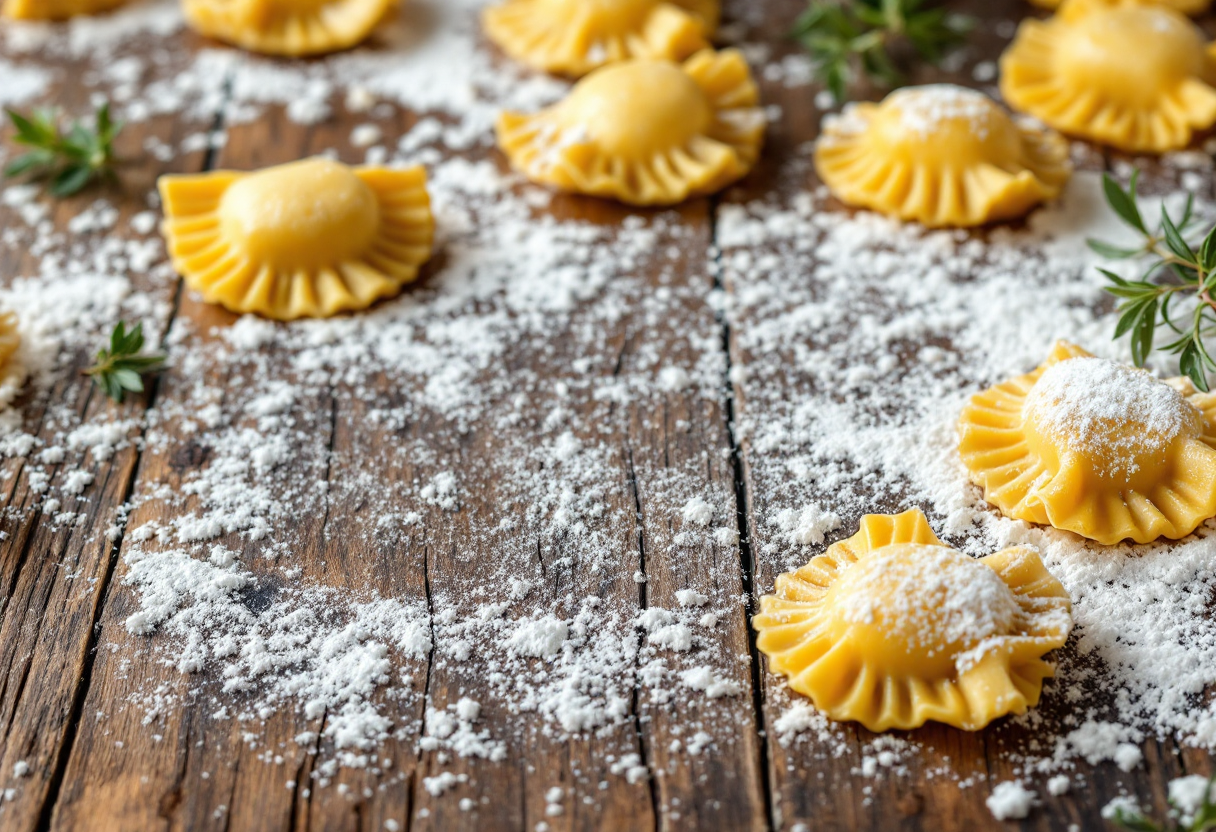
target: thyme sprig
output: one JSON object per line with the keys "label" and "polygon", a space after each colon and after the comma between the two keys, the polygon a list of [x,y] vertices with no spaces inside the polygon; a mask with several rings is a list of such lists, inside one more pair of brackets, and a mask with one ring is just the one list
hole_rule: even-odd
{"label": "thyme sprig", "polygon": [[1152,820],[1143,814],[1138,807],[1119,806],[1115,808],[1110,819],[1112,823],[1120,829],[1130,832],[1213,832],[1216,828],[1216,802],[1212,800],[1216,787],[1216,775],[1207,782],[1202,804],[1187,822],[1172,817],[1161,823]]}
{"label": "thyme sprig", "polygon": [[949,11],[928,0],[811,0],[809,7],[799,18],[792,34],[810,54],[814,62],[816,79],[825,84],[838,103],[846,101],[848,84],[861,75],[889,88],[900,86],[905,77],[892,56],[892,51],[908,45],[925,61],[937,64],[948,50],[962,42],[972,25],[969,18]]}
{"label": "thyme sprig", "polygon": [[30,176],[35,179],[48,181],[50,194],[57,197],[66,197],[79,192],[92,182],[112,175],[114,162],[113,142],[123,126],[112,119],[108,103],[104,103],[96,110],[91,126],[82,121],[73,121],[66,131],[61,128],[62,114],[55,108],[35,109],[28,117],[6,107],[6,112],[16,131],[13,141],[33,149],[19,156],[7,165],[4,172],[6,177]]}
{"label": "thyme sprig", "polygon": [[124,322],[118,322],[111,334],[109,347],[99,351],[94,365],[84,371],[112,400],[121,403],[127,391],[140,392],[144,390],[143,376],[161,369],[167,357],[161,354],[141,354],[144,344],[144,337],[141,323],[128,331]]}
{"label": "thyme sprig", "polygon": [[[1168,326],[1179,337],[1158,349],[1178,356],[1180,370],[1203,392],[1210,390],[1206,372],[1216,370],[1216,364],[1204,340],[1216,333],[1216,301],[1212,298],[1216,285],[1216,227],[1212,228],[1197,245],[1188,242],[1187,236],[1195,221],[1193,196],[1189,196],[1181,216],[1176,221],[1162,205],[1160,225],[1152,229],[1146,222],[1137,203],[1138,171],[1133,174],[1126,190],[1109,174],[1104,176],[1103,185],[1105,197],[1111,208],[1140,238],[1139,245],[1127,247],[1092,239],[1087,242],[1094,252],[1108,259],[1148,258],[1148,265],[1138,280],[1128,280],[1106,269],[1099,269],[1111,283],[1106,290],[1122,300],[1117,307],[1119,315],[1114,338],[1129,335],[1133,361],[1140,367],[1155,348],[1154,341],[1158,326]],[[1178,321],[1171,306],[1180,296],[1195,300],[1194,308]]]}

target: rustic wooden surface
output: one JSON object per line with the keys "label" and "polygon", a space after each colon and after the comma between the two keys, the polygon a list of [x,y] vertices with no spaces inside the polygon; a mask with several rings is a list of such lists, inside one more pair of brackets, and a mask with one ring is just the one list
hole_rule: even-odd
{"label": "rustic wooden surface", "polygon": [[[947,758],[960,775],[1009,779],[1009,764],[997,753],[998,731],[969,734],[932,726],[915,733],[923,748],[907,762],[909,776],[861,781],[853,775],[864,731],[855,729],[855,753],[826,757],[805,743],[785,748],[770,736],[782,696],[779,680],[763,671],[740,603],[720,625],[720,653],[746,692],[734,705],[698,715],[695,701],[676,709],[637,692],[631,722],[611,732],[565,743],[530,742],[507,730],[508,760],[456,759],[441,768],[466,775],[478,812],[461,811],[453,799],[430,797],[421,780],[440,769],[433,753],[415,751],[414,737],[391,740],[377,752],[394,761],[392,773],[343,769],[336,778],[350,789],[309,789],[315,757],[288,740],[323,726],[285,709],[268,718],[256,747],[244,740],[239,721],[212,721],[205,689],[215,681],[184,676],[156,660],[123,625],[132,603],[121,556],[130,542],[97,534],[130,497],[179,480],[207,454],[169,424],[172,452],[152,454],[132,445],[90,467],[96,478],[84,523],[63,529],[48,522],[16,459],[7,460],[0,553],[0,790],[16,788],[0,819],[3,830],[380,830],[390,818],[411,829],[553,829],[782,829],[965,830],[998,827],[983,803],[989,789],[925,775]],[[553,601],[575,591],[598,591],[608,608],[630,616],[652,604],[673,607],[675,590],[689,586],[720,600],[772,586],[773,570],[755,566],[752,554],[773,531],[760,521],[779,500],[784,485],[746,441],[734,443],[731,416],[764,419],[739,386],[716,401],[691,390],[620,406],[577,392],[571,397],[575,428],[614,449],[615,485],[607,496],[601,531],[619,543],[618,575],[590,574],[541,549],[533,572]],[[401,552],[355,532],[363,519],[357,495],[335,489],[323,513],[301,516],[296,533],[307,542],[301,580],[390,595],[458,597],[495,551],[470,525],[494,516],[511,496],[476,459],[526,440],[545,415],[539,403],[511,426],[475,424],[435,458],[464,458],[468,469],[460,512],[430,511]],[[762,81],[764,101],[781,106],[760,168],[745,183],[714,200],[696,200],[679,210],[681,233],[657,248],[679,247],[672,281],[657,261],[647,265],[650,284],[675,290],[662,319],[631,311],[601,336],[598,353],[577,355],[602,371],[659,354],[688,359],[696,339],[718,339],[724,365],[750,358],[706,303],[718,206],[776,192],[787,200],[814,183],[786,175],[818,128],[813,89]],[[143,196],[159,173],[225,167],[244,169],[287,161],[331,148],[352,162],[362,155],[346,144],[357,118],[336,102],[334,119],[311,129],[293,123],[276,107],[255,123],[232,126],[222,151],[179,156],[165,167],[139,152],[148,135],[179,141],[188,130],[166,117],[127,130],[121,143],[125,155],[139,160],[124,171],[125,188],[103,191],[128,216],[144,209]],[[1169,778],[1212,769],[1209,756],[1168,743],[1147,742],[1143,767],[1125,774],[1111,764],[1080,768],[1088,786],[1048,803],[1020,825],[1024,829],[1101,829],[1100,808],[1116,795],[1130,793],[1162,813]],[[308,430],[328,438],[328,480],[374,470],[387,486],[429,480],[439,468],[434,460],[378,467],[389,428],[369,429],[365,404],[336,385],[326,397],[303,404]],[[672,557],[673,511],[692,495],[713,495],[719,511],[738,516],[742,545],[685,547]],[[163,302],[162,334],[176,320],[204,342],[234,318],[179,291],[174,281],[152,281],[144,288]],[[440,706],[477,687],[469,668],[432,657],[412,668],[413,684]],[[727,1],[725,20],[763,8],[763,34],[778,54],[793,48],[784,38],[802,0]],[[959,6],[981,18],[974,48],[995,59],[1009,32],[985,24],[1025,13],[1020,0],[977,0]],[[561,343],[522,344],[509,371],[525,385],[574,359]],[[690,717],[712,724],[715,753],[669,760],[671,741]],[[46,400],[88,414],[117,411],[74,373]],[[550,212],[613,227],[629,213],[610,204],[569,197],[554,200]],[[181,403],[191,379],[172,369],[121,411]],[[121,706],[134,691],[160,687],[178,703],[148,728],[138,710]],[[659,775],[635,784],[606,772],[606,752],[639,754]],[[592,806],[571,799],[563,816],[546,817],[544,793],[555,783],[596,798]],[[47,98],[74,110],[84,105],[66,72]],[[4,257],[0,273],[4,280],[37,270],[33,259]],[[58,229],[93,198],[85,196],[58,204],[52,216]],[[482,718],[490,726],[520,719],[486,696]],[[139,502],[131,527],[159,518],[167,509],[154,499]],[[292,371],[271,343],[257,359],[287,378]],[[25,409],[25,430],[37,434],[47,414],[41,405]],[[227,366],[203,370],[211,384],[240,384]],[[184,32],[170,46],[186,55],[205,44]],[[423,718],[420,705],[394,718],[417,729]],[[924,77],[975,85],[970,77],[926,72]],[[406,426],[415,438],[434,430],[424,421]],[[405,133],[416,115],[401,112],[394,127]],[[15,782],[12,766],[23,759],[31,774]],[[235,534],[223,542],[236,550],[247,545]],[[738,563],[723,584],[722,562]],[[1168,187],[1161,172],[1146,184]]]}

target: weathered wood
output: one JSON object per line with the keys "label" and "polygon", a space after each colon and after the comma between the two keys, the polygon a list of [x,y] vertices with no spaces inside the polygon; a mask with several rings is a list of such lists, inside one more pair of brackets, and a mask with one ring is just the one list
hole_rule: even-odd
{"label": "weathered wood", "polygon": [[[63,445],[64,434],[79,423],[140,418],[148,397],[135,394],[122,405],[111,404],[80,371],[92,363],[92,349],[77,349],[56,372],[53,387],[37,393],[30,385],[16,405],[22,412],[21,430],[38,439],[28,452],[4,460],[4,533],[0,543],[0,724],[4,725],[0,753],[0,791],[8,792],[0,806],[0,827],[17,831],[39,828],[57,797],[70,747],[77,729],[97,642],[94,627],[107,596],[116,554],[108,530],[117,524],[121,507],[130,494],[139,457],[137,428],[126,445],[107,459],[94,459],[87,449],[66,449],[64,461],[37,466],[51,476],[46,491],[32,490],[29,474],[42,447]],[[122,185],[105,185],[61,202],[40,195],[39,202],[48,206],[55,233],[87,252],[108,240],[132,238],[128,225],[133,215],[145,209],[144,195],[160,172],[200,167],[201,153],[181,154],[166,166],[147,155],[143,143],[152,137],[178,144],[191,131],[169,117],[129,126],[115,146],[124,166]],[[153,343],[165,332],[177,282],[155,274],[132,275],[133,288],[156,302],[154,317],[145,321]],[[67,64],[42,103],[58,105],[75,116],[90,108],[86,89],[70,81],[84,71],[81,65]],[[69,230],[69,220],[101,198],[120,211],[114,229],[77,235]],[[17,277],[37,278],[41,271],[37,254],[0,246],[0,274],[6,286]],[[74,470],[88,471],[94,479],[78,498],[64,491],[65,475]],[[16,218],[16,209],[0,207],[0,222],[31,242],[37,235]],[[72,522],[58,522],[44,507],[52,498],[80,516]],[[57,291],[53,276],[48,276],[42,291],[53,295]],[[28,774],[19,777],[13,769],[19,762],[28,766]],[[104,343],[109,331],[97,330],[97,347]]]}
{"label": "weathered wood", "polygon": [[[804,824],[806,829],[921,829],[939,832],[997,827],[984,802],[993,784],[1025,775],[1004,751],[1034,738],[1033,730],[999,725],[974,735],[931,724],[903,736],[916,743],[910,755],[900,755],[901,773],[862,779],[854,775],[860,763],[861,744],[873,742],[876,736],[858,727],[848,728],[849,744],[831,753],[813,739],[787,745],[768,739],[775,813],[786,825]],[[1020,824],[1023,829],[1053,830],[1105,828],[1100,809],[1116,796],[1131,794],[1159,817],[1167,810],[1165,783],[1185,773],[1211,771],[1210,755],[1150,739],[1143,743],[1144,765],[1127,774],[1111,763],[1090,766],[1079,760],[1076,769],[1087,785],[1062,798],[1045,798],[1045,805]],[[786,88],[780,83],[764,83],[764,100],[782,107],[782,117],[770,130],[768,147],[760,169],[723,202],[740,204],[779,193],[777,204],[790,206],[799,194],[820,186],[809,163],[809,147],[818,134],[819,113],[815,107],[813,87]],[[745,437],[740,446],[745,469],[751,551],[758,551],[775,540],[775,529],[766,523],[794,483],[781,455],[756,447]],[[748,398],[749,381],[735,385],[736,413],[751,424],[785,417],[777,403],[803,400],[817,392],[796,370],[801,345],[790,343],[783,352],[784,373],[764,373],[765,395]],[[979,21],[968,47],[973,58],[997,58],[1014,29],[1007,22],[1019,19],[1029,11],[1018,1],[951,4]],[[804,3],[776,0],[752,18],[764,21],[759,40],[776,44]],[[764,673],[764,723],[770,727],[795,698],[777,676]],[[917,82],[947,82],[982,87],[967,71],[949,72],[924,68],[917,70]],[[759,557],[754,580],[759,592],[770,591],[782,565]],[[732,342],[732,359],[745,368],[767,357],[750,354],[737,336]],[[1163,181],[1159,166],[1144,179],[1146,192],[1177,190],[1177,181]],[[733,321],[736,333],[761,328],[767,320],[745,311]],[[889,494],[876,498],[872,512],[897,512],[910,507]],[[1098,148],[1081,159],[1079,167],[1101,170],[1109,156]],[[857,527],[855,512],[842,512],[843,525],[829,540],[849,535]],[[1064,705],[1047,695],[1041,710],[1058,718]],[[752,252],[755,257],[785,254],[759,245]],[[973,784],[960,789],[958,778]],[[814,252],[813,240],[802,250]],[[953,774],[941,776],[943,766]]]}
{"label": "weathered wood", "polygon": [[[607,323],[598,298],[585,300],[546,336],[521,338],[504,360],[480,371],[493,394],[480,419],[466,425],[416,407],[402,424],[384,423],[378,412],[407,402],[419,392],[386,374],[353,390],[344,380],[304,384],[291,412],[301,434],[288,476],[324,481],[326,497],[306,501],[285,530],[300,586],[331,586],[353,596],[407,599],[468,617],[510,576],[531,582],[531,595],[511,601],[504,614],[519,617],[540,606],[568,617],[591,594],[645,644],[645,634],[628,625],[646,608],[677,609],[676,591],[690,588],[709,597],[720,622],[694,633],[709,648],[695,658],[721,668],[742,693],[711,704],[682,690],[670,699],[643,685],[634,693],[629,720],[592,735],[557,740],[539,714],[519,714],[486,683],[484,666],[448,658],[440,626],[429,661],[395,661],[400,699],[382,692],[375,701],[396,728],[367,767],[318,771],[317,760],[334,758],[333,740],[295,741],[304,732],[322,735],[329,716],[308,719],[288,705],[264,717],[214,719],[217,709],[242,710],[240,694],[220,694],[217,673],[184,674],[164,661],[165,636],[131,635],[124,623],[137,604],[123,557],[137,544],[102,534],[127,500],[135,504],[127,529],[170,520],[200,504],[162,498],[208,462],[211,451],[184,427],[196,383],[223,391],[225,417],[256,425],[240,412],[259,376],[298,380],[290,350],[274,342],[238,359],[216,360],[213,348],[235,318],[184,293],[173,314],[184,335],[170,348],[180,367],[166,372],[150,395],[114,409],[75,374],[89,359],[83,351],[51,392],[24,407],[25,430],[49,440],[46,405],[66,405],[87,420],[109,413],[135,417],[153,400],[151,444],[94,464],[83,526],[59,528],[40,512],[19,456],[2,463],[6,538],[0,541],[0,788],[17,790],[0,804],[0,827],[16,829],[215,830],[414,829],[735,829],[990,829],[984,784],[1016,775],[1002,747],[1021,738],[1007,727],[973,735],[933,726],[916,732],[904,775],[874,779],[855,776],[871,734],[849,727],[838,753],[809,741],[783,746],[771,733],[790,700],[748,643],[746,591],[767,591],[780,567],[760,553],[775,533],[768,521],[791,480],[777,458],[743,439],[732,448],[730,410],[752,422],[772,415],[737,382],[729,399],[711,385],[597,396],[614,379],[652,377],[665,366],[690,369],[727,360],[711,304],[713,243],[719,207],[774,193],[787,202],[816,184],[805,158],[820,121],[812,88],[764,82],[764,103],[780,105],[760,170],[722,199],[695,201],[671,213],[634,212],[595,200],[558,196],[544,212],[613,229],[635,214],[657,234],[621,314]],[[502,473],[512,466],[536,478],[550,475],[528,452],[555,435],[546,421],[557,408],[575,441],[602,449],[609,478],[589,529],[611,543],[603,568],[578,555],[578,540],[525,522],[528,495]],[[1168,778],[1211,769],[1208,754],[1148,741],[1144,766],[1126,775],[1110,764],[1080,768],[1090,786],[1035,811],[1025,829],[1102,828],[1098,811],[1114,795],[1129,791],[1161,812]],[[333,149],[347,162],[363,161],[350,130],[368,119],[335,103],[335,118],[310,128],[293,123],[273,106],[259,121],[229,128],[229,143],[208,164],[245,170]],[[147,136],[170,137],[173,145],[200,128],[167,118],[127,128],[122,148],[139,161],[124,171],[124,189],[99,191],[121,208],[120,231],[144,203],[160,171],[200,169],[204,154],[179,155],[165,167],[140,153]],[[428,707],[443,709],[466,695],[481,703],[480,727],[507,746],[505,762],[418,750]],[[786,35],[802,0],[727,1],[726,21],[744,21],[749,38],[792,53]],[[290,591],[282,570],[258,557],[264,546],[233,533],[218,540],[239,553],[257,583],[241,600],[259,610]],[[980,19],[972,54],[995,58],[1024,7],[1020,0],[960,4]],[[460,507],[454,511],[417,502],[418,487],[453,469],[461,473]],[[681,510],[695,496],[713,505],[712,527],[690,530]],[[3,279],[37,272],[34,258],[0,249]],[[630,783],[608,760],[636,753],[654,774]],[[415,113],[376,119],[390,146],[415,123]],[[754,363],[736,336],[764,320],[735,317],[731,356],[740,367]],[[433,797],[423,781],[444,771],[468,779],[448,795]],[[377,527],[380,513],[419,510],[419,521],[393,533]],[[71,110],[83,104],[84,89],[65,82],[51,96]],[[61,230],[93,194],[58,204],[52,218]],[[148,279],[137,286],[162,301],[174,298],[173,284]],[[781,383],[789,402],[807,394],[793,368]],[[968,74],[925,71],[918,78],[975,84]],[[709,532],[738,525],[747,533],[741,547]],[[943,764],[979,785],[961,790],[953,777],[932,776]],[[173,42],[189,53],[209,45],[185,33]],[[549,813],[547,794],[562,789],[562,814]],[[1159,170],[1144,180],[1149,188],[1173,188]],[[671,669],[683,669],[695,660],[663,652]],[[709,737],[698,755],[686,750],[697,731]],[[481,147],[465,158],[502,160]],[[30,776],[13,777],[16,761],[29,763]],[[68,466],[60,465],[50,485],[54,495]],[[890,497],[875,509],[906,508]],[[374,482],[374,496],[349,485]],[[429,280],[445,266],[439,250]]]}

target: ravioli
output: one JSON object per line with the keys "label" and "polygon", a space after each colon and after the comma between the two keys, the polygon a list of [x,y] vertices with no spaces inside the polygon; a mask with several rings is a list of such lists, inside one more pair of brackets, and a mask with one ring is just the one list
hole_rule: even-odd
{"label": "ravioli", "polygon": [[1038,204],[1057,196],[1071,174],[1067,141],[1052,131],[1019,125],[998,105],[982,93],[952,85],[930,85],[896,90],[879,104],[863,103],[850,104],[839,117],[827,118],[813,157],[817,172],[832,193],[843,202],[932,227],[968,227],[1021,216]]}
{"label": "ravioli", "polygon": [[682,63],[644,58],[603,67],[580,81],[565,100],[537,114],[502,113],[497,126],[499,144],[513,166],[535,182],[572,192],[616,199],[632,205],[673,205],[693,196],[714,193],[746,175],[757,161],[766,127],[754,81],[741,52],[703,50]]}
{"label": "ravioli", "polygon": [[[1210,8],[1211,0],[1137,0],[1144,5],[1158,5],[1177,10],[1185,14],[1194,15],[1201,14]],[[1056,9],[1061,5],[1061,0],[1030,0],[1033,4],[1043,8]],[[1117,0],[1108,0],[1108,2],[1117,2]]]}
{"label": "ravioli", "polygon": [[161,177],[159,184],[166,215],[162,230],[173,262],[190,287],[207,299],[237,313],[255,313],[278,320],[328,316],[366,308],[379,299],[394,295],[418,276],[420,266],[430,258],[434,227],[424,169],[354,168],[320,157],[248,173],[224,171],[198,175]]}
{"label": "ravioli", "polygon": [[27,370],[19,355],[21,344],[18,316],[13,312],[0,312],[0,406],[7,406],[19,391],[27,379]]}
{"label": "ravioli", "polygon": [[183,10],[190,25],[199,33],[253,52],[284,56],[303,56],[325,54],[351,48],[366,39],[377,25],[397,4],[397,0],[183,0]]}
{"label": "ravioli", "polygon": [[96,14],[112,10],[125,4],[128,0],[3,0],[0,10],[3,16],[13,19],[38,20],[64,20],[75,16]]}
{"label": "ravioli", "polygon": [[483,12],[483,25],[487,36],[511,57],[537,69],[578,78],[606,64],[637,58],[681,60],[708,46],[706,38],[716,24],[718,13],[717,2],[675,2],[671,0],[508,0]]}
{"label": "ravioli", "polygon": [[977,560],[941,543],[919,509],[898,514],[865,516],[856,535],[836,544],[798,570],[777,577],[775,594],[764,596],[754,621],[759,649],[767,655],[770,670],[787,676],[789,686],[834,720],[859,722],[871,731],[909,730],[933,720],[966,730],[979,730],[1001,716],[1022,713],[1039,702],[1043,680],[1054,675],[1054,666],[1042,657],[1066,642],[1072,623],[1069,595],[1030,548],[1010,548]]}
{"label": "ravioli", "polygon": [[1165,6],[1144,5],[1134,0],[1067,0],[1057,15],[1047,21],[1025,20],[1001,60],[1001,91],[1007,103],[1067,134],[1107,144],[1126,151],[1159,153],[1188,146],[1195,131],[1205,130],[1216,123],[1216,55],[1200,29],[1183,15]]}
{"label": "ravioli", "polygon": [[1139,369],[1095,357],[1075,345],[1059,341],[1045,363],[1032,372],[976,394],[960,416],[960,453],[973,481],[984,490],[985,499],[1011,518],[1052,526],[1109,545],[1128,539],[1140,543],[1185,537],[1216,512],[1216,395],[1199,393],[1187,379],[1160,380]]}

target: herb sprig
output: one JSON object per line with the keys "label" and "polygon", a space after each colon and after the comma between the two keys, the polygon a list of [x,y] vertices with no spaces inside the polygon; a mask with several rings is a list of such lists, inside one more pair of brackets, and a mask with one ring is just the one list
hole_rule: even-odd
{"label": "herb sprig", "polygon": [[112,331],[109,347],[99,351],[94,365],[84,371],[112,400],[121,403],[127,391],[140,392],[144,390],[143,375],[157,371],[163,367],[166,357],[161,354],[140,354],[144,345],[144,337],[141,323],[128,331],[124,322],[119,322]]}
{"label": "herb sprig", "polygon": [[28,117],[10,109],[5,109],[16,131],[14,141],[31,149],[8,164],[4,172],[6,177],[28,176],[49,182],[49,191],[55,197],[66,197],[79,192],[92,182],[112,175],[114,162],[113,141],[123,127],[112,119],[108,103],[104,103],[95,112],[91,126],[81,121],[75,121],[64,131],[61,127],[62,114],[54,108],[35,109]]}
{"label": "herb sprig", "polygon": [[[1193,196],[1189,196],[1181,215],[1176,221],[1163,204],[1159,227],[1152,228],[1146,223],[1137,203],[1138,171],[1133,174],[1126,190],[1108,173],[1103,180],[1105,198],[1114,212],[1140,239],[1139,245],[1123,246],[1092,239],[1087,242],[1094,252],[1108,259],[1150,258],[1148,265],[1138,280],[1128,280],[1106,269],[1099,269],[1110,282],[1107,291],[1121,299],[1115,339],[1129,334],[1133,361],[1141,367],[1154,349],[1154,339],[1159,326],[1168,326],[1179,337],[1159,349],[1178,356],[1180,369],[1203,392],[1209,391],[1207,372],[1216,370],[1216,364],[1205,343],[1206,338],[1216,333],[1216,232],[1214,226],[1196,246],[1187,240],[1195,221]],[[1178,320],[1171,306],[1180,296],[1194,300],[1194,308]]]}
{"label": "herb sprig", "polygon": [[948,50],[962,42],[971,27],[970,19],[948,11],[926,0],[811,0],[810,7],[799,17],[792,35],[810,54],[814,62],[817,80],[825,84],[839,104],[847,99],[847,85],[861,74],[891,89],[902,84],[905,77],[892,56],[893,50],[909,45],[924,61],[938,63]]}
{"label": "herb sprig", "polygon": [[1213,832],[1216,828],[1216,804],[1213,800],[1213,794],[1216,790],[1216,775],[1207,783],[1202,804],[1187,823],[1172,818],[1160,824],[1148,818],[1135,806],[1119,806],[1115,808],[1110,819],[1112,823],[1120,829],[1130,832]]}

